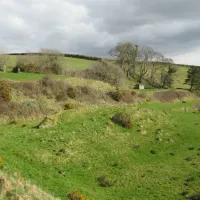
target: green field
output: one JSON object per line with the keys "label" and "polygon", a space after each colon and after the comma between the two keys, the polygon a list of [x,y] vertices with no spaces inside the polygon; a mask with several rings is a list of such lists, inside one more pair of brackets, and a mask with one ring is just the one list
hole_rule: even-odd
{"label": "green field", "polygon": [[[145,200],[150,200],[157,199],[161,200],[174,199],[178,200],[185,199],[181,194],[186,191],[190,194],[199,192],[200,178],[200,142],[200,120],[199,113],[193,112],[192,105],[200,102],[200,100],[190,101],[184,104],[180,103],[165,104],[157,103],[142,103],[134,105],[122,106],[111,106],[107,107],[101,106],[92,106],[64,112],[60,117],[58,125],[52,128],[40,129],[33,128],[40,122],[36,121],[29,122],[25,121],[19,121],[15,124],[5,124],[0,126],[0,155],[4,160],[4,170],[11,172],[20,172],[23,177],[51,194],[64,200],[67,199],[67,193],[74,190],[84,194],[90,199],[101,200],[134,200],[138,199]],[[125,129],[113,123],[110,119],[117,111],[126,111],[130,113],[134,122],[134,129]],[[111,187],[100,187],[98,180],[99,177],[104,177],[107,182],[111,183]]]}
{"label": "green field", "polygon": [[[80,59],[68,57],[65,57],[61,60],[63,60],[63,63],[65,67],[81,70],[82,68],[82,70],[87,68],[91,65],[93,61],[88,60],[84,59]],[[10,69],[11,70],[14,66],[15,68],[16,64],[17,56],[12,56],[14,55],[10,56],[10,59],[8,63],[8,69]]]}

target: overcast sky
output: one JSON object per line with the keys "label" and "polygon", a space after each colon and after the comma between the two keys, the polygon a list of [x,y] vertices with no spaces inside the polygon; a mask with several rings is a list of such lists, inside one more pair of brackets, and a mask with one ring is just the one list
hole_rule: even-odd
{"label": "overcast sky", "polygon": [[200,0],[0,0],[0,49],[10,52],[14,52],[37,51],[41,48],[50,48],[57,49],[65,53],[76,53],[97,56],[107,56],[109,50],[119,42],[124,42],[129,41],[136,44],[151,46],[165,55],[171,57],[177,63],[200,65]]}

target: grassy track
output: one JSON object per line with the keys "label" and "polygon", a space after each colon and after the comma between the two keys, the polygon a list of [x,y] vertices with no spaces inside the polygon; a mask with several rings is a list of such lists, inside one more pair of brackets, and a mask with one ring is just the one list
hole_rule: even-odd
{"label": "grassy track", "polygon": [[[190,194],[199,190],[200,180],[199,146],[200,136],[199,134],[200,130],[199,114],[192,112],[191,107],[194,103],[200,103],[200,101],[192,101],[185,104],[179,103],[172,104],[150,103],[146,103],[121,107],[88,107],[77,110],[65,111],[60,118],[58,125],[52,128],[42,129],[37,129],[33,128],[39,122],[19,122],[14,125],[5,124],[0,126],[0,156],[5,160],[5,170],[14,172],[19,171],[27,179],[41,187],[44,190],[64,200],[67,193],[73,190],[77,190],[94,200],[134,200],[138,199],[145,200],[151,200],[156,199],[163,200],[174,199],[178,200],[185,199],[179,194],[188,190]],[[129,130],[118,126],[112,123],[110,119],[116,112],[125,110],[130,112],[134,121],[134,128]],[[104,176],[109,180],[115,184],[111,187],[101,188],[97,179],[97,177]],[[136,143],[140,145],[140,148],[135,148]],[[186,179],[191,180],[186,183]],[[22,127],[23,123],[27,125]]]}

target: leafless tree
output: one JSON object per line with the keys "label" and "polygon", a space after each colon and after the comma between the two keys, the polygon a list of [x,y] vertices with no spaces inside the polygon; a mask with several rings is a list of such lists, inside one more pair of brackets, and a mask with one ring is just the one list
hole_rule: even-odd
{"label": "leafless tree", "polygon": [[118,43],[116,47],[110,50],[109,53],[112,56],[117,57],[117,63],[124,72],[126,76],[126,77],[130,77],[131,73],[134,77],[135,74],[136,60],[138,52],[138,46],[133,44],[129,42],[127,43]]}
{"label": "leafless tree", "polygon": [[148,69],[151,63],[150,62],[153,57],[153,49],[150,47],[142,47],[142,45],[139,49],[137,57],[138,65],[139,68],[138,71],[139,74],[138,75],[137,81],[138,83],[142,83],[145,77],[148,72]]}
{"label": "leafless tree", "polygon": [[46,73],[61,74],[63,73],[63,69],[62,66],[63,62],[61,58],[62,55],[59,51],[50,49],[41,49],[39,55],[37,55],[30,53],[26,52],[28,53],[26,55],[22,55],[17,58],[17,66],[21,68],[24,71],[29,72]]}
{"label": "leafless tree", "polygon": [[5,53],[0,51],[0,70],[4,71],[4,69],[8,62],[10,58],[10,56],[9,55]]}

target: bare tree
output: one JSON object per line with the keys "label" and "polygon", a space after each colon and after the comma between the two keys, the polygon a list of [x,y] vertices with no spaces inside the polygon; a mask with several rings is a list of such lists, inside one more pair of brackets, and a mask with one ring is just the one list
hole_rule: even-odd
{"label": "bare tree", "polygon": [[167,58],[163,57],[160,64],[161,64],[160,80],[161,88],[167,88],[165,87],[170,88],[172,86],[173,82],[174,82],[175,76],[177,69],[174,65],[174,61],[170,58]]}
{"label": "bare tree", "polygon": [[137,80],[138,83],[142,83],[145,77],[148,72],[148,68],[150,65],[151,64],[150,61],[153,57],[153,51],[151,47],[140,47],[138,53],[137,58],[139,70],[137,71],[139,72]]}
{"label": "bare tree", "polygon": [[62,55],[59,51],[50,49],[41,49],[41,52],[37,55],[30,53],[26,53],[26,55],[22,55],[17,58],[17,67],[19,67],[23,71],[30,72],[43,73],[58,74],[62,74],[63,72],[63,70],[62,66],[63,62],[61,58]]}
{"label": "bare tree", "polygon": [[159,63],[162,59],[164,57],[160,52],[154,51],[152,48],[152,52],[150,54],[150,62],[151,60],[150,72],[149,83],[152,85],[154,85],[156,81],[156,74],[159,68]]}
{"label": "bare tree", "polygon": [[5,67],[7,64],[10,58],[8,54],[5,53],[0,51],[0,70],[5,71]]}
{"label": "bare tree", "polygon": [[117,57],[117,63],[124,72],[126,76],[126,77],[130,77],[130,75],[134,76],[135,74],[136,60],[138,52],[138,46],[133,44],[129,42],[127,43],[118,43],[116,47],[110,50],[109,53],[112,56]]}

